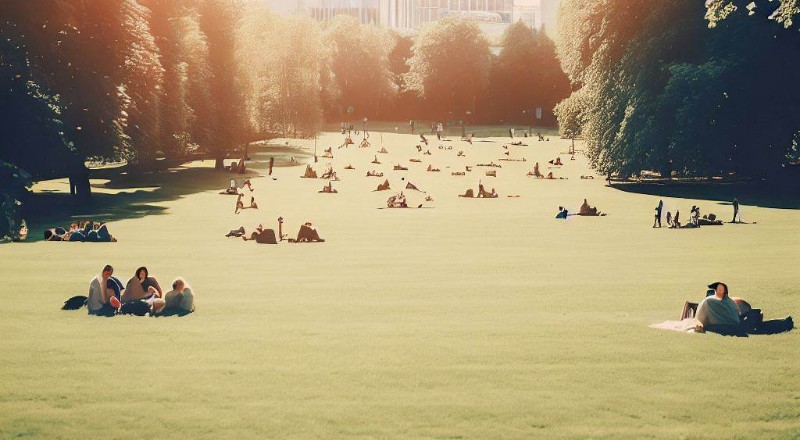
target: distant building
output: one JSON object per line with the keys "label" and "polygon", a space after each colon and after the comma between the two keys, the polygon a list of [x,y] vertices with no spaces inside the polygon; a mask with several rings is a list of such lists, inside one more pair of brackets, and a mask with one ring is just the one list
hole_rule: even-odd
{"label": "distant building", "polygon": [[371,24],[400,30],[413,31],[419,30],[424,24],[453,16],[503,30],[513,23],[520,21],[531,27],[540,27],[542,19],[538,0],[291,0],[283,3],[282,8],[300,11],[319,21],[328,21],[339,15],[349,15],[359,20],[362,24]]}
{"label": "distant building", "polygon": [[541,23],[538,28],[544,27],[548,35],[552,38],[556,38],[557,28],[558,12],[561,0],[540,0],[541,18]]}

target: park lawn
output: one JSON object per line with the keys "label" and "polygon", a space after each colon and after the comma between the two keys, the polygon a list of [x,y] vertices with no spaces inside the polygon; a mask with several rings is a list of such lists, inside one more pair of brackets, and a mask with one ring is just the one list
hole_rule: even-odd
{"label": "park lawn", "polygon": [[[111,219],[110,230],[120,241],[114,244],[31,242],[0,247],[0,438],[85,439],[263,439],[784,438],[800,437],[800,392],[797,331],[782,335],[739,338],[648,329],[650,323],[677,318],[685,300],[701,300],[707,283],[722,280],[770,317],[797,316],[800,306],[797,271],[800,211],[743,205],[744,220],[759,223],[676,231],[650,228],[657,197],[607,189],[602,179],[581,180],[590,171],[582,155],[554,173],[570,180],[546,181],[525,178],[536,160],[547,173],[547,161],[567,150],[567,141],[532,142],[526,147],[511,147],[512,157],[526,157],[528,162],[501,162],[503,138],[493,143],[430,142],[431,156],[416,153],[416,136],[372,133],[370,149],[338,149],[342,136],[328,133],[319,138],[319,148],[333,147],[337,194],[318,194],[325,181],[299,179],[304,167],[276,167],[275,180],[261,176],[252,179],[260,209],[233,215],[234,198],[218,195],[229,176],[214,173],[206,162],[138,182],[96,182],[99,202],[89,209],[69,209],[70,216]],[[108,262],[124,282],[143,264],[165,285],[182,275],[194,286],[198,311],[184,318],[90,318],[84,313],[58,310],[65,298],[86,292],[90,280]],[[222,237],[232,228],[276,225],[279,215],[285,218],[284,232],[294,234],[302,222],[313,221],[327,241],[321,244],[265,246]],[[435,199],[408,190],[409,202],[433,209],[380,210],[390,193],[371,192],[383,179],[363,177],[368,169],[383,171],[395,189],[410,181]],[[726,201],[664,198],[667,210],[680,209],[685,220],[693,203],[726,219],[732,212]],[[554,221],[559,204],[576,210],[585,198],[610,216]],[[476,189],[479,179],[502,196],[494,201],[457,198],[467,188]],[[503,165],[494,179],[478,166],[464,178],[450,172],[490,160]],[[31,221],[37,239],[46,223],[69,220],[56,203],[58,210]],[[40,183],[36,191],[65,190],[64,181]],[[389,150],[378,165],[369,164],[382,145]],[[264,153],[254,153],[255,168],[263,172]],[[395,163],[410,167],[408,172],[391,171]],[[424,172],[429,162],[443,172]],[[314,141],[302,141],[307,153]],[[327,159],[314,166],[321,172]]]}

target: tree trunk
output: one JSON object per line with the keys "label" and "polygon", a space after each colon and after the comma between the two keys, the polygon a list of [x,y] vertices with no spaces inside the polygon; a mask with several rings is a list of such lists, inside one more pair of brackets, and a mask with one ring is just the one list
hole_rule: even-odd
{"label": "tree trunk", "polygon": [[225,166],[224,163],[224,158],[222,157],[217,157],[215,163],[215,170],[223,170]]}

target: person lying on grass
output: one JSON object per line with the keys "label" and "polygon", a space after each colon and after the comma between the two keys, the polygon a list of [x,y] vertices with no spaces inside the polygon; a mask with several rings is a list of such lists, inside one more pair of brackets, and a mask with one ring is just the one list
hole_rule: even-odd
{"label": "person lying on grass", "polygon": [[116,242],[117,240],[114,236],[110,234],[107,225],[102,222],[97,223],[87,221],[82,228],[78,227],[77,223],[73,223],[68,231],[63,227],[50,228],[44,232],[44,237],[45,241],[91,242]]}
{"label": "person lying on grass", "polygon": [[701,325],[700,329],[725,334],[732,334],[755,333],[770,334],[789,331],[794,328],[793,320],[791,316],[781,320],[773,320],[765,323],[760,309],[755,309],[744,299],[730,296],[728,286],[722,282],[716,282],[708,285],[709,290],[705,299],[698,306],[694,317]]}

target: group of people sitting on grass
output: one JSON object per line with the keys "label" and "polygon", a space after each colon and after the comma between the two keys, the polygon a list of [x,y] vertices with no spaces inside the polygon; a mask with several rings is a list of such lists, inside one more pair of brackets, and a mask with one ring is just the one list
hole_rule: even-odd
{"label": "group of people sitting on grass", "polygon": [[579,209],[578,214],[570,214],[568,209],[562,206],[559,206],[558,213],[555,218],[558,219],[567,219],[570,215],[587,216],[605,216],[606,214],[600,211],[595,207],[589,206],[587,199],[584,199],[583,203]]}
{"label": "group of people sitting on grass", "polygon": [[238,185],[235,179],[231,179],[228,188],[219,193],[221,195],[239,195],[244,193],[240,189],[248,188],[252,193],[254,190],[251,183],[249,179],[244,181],[241,186]]}
{"label": "group of people sitting on grass", "polygon": [[[712,213],[701,217],[699,207],[693,206],[690,211],[690,218],[688,223],[681,223],[680,218],[680,212],[678,209],[673,217],[670,212],[667,212],[666,218],[666,222],[669,228],[676,229],[689,229],[698,228],[702,226],[719,226],[724,225],[722,221],[718,219],[716,215]],[[657,222],[660,228],[660,218]]]}
{"label": "group of people sitting on grass", "polygon": [[[278,234],[272,229],[265,228],[260,224],[254,228],[252,232],[248,235],[243,226],[228,233],[225,237],[241,238],[245,241],[254,241],[259,244],[277,244],[288,237],[282,233],[283,217],[278,217]],[[311,222],[305,222],[299,229],[296,239],[287,239],[291,243],[318,242],[324,242],[325,240],[321,238],[317,229]]]}
{"label": "group of people sitting on grass", "polygon": [[[680,220],[680,211],[676,210],[674,217],[671,212],[667,212],[666,221],[668,227],[676,229],[698,228],[702,226],[720,226],[724,223],[713,213],[701,216],[700,210],[699,206],[693,205],[690,211],[690,219],[688,223],[682,224]],[[653,228],[662,228],[661,218],[664,206],[663,200],[660,200],[655,209],[655,216]],[[734,200],[734,220],[738,212],[738,200]]]}
{"label": "group of people sitting on grass", "polygon": [[475,193],[471,188],[466,190],[465,194],[458,196],[464,198],[497,198],[499,197],[494,188],[491,189],[491,192],[486,191],[484,185],[479,180],[479,185],[477,195]]}
{"label": "group of people sitting on grass", "polygon": [[44,231],[44,239],[48,241],[93,242],[116,242],[117,240],[114,236],[110,234],[107,225],[103,222],[94,222],[86,220],[80,224],[73,222],[68,229],[61,227],[50,228]]}
{"label": "group of people sitting on grass", "polygon": [[387,200],[387,208],[408,208],[407,200],[402,190],[399,194],[391,196]]}
{"label": "group of people sitting on grass", "polygon": [[255,200],[251,194],[250,199],[249,206],[245,206],[243,199],[244,197],[244,193],[238,195],[235,210],[235,214],[239,214],[245,209],[258,209],[258,205]]}
{"label": "group of people sitting on grass", "polygon": [[91,281],[86,302],[89,314],[101,316],[111,316],[119,314],[129,314],[141,316],[150,316],[170,314],[181,314],[193,312],[195,307],[193,291],[186,281],[179,277],[172,283],[172,291],[164,292],[155,277],[150,276],[146,267],[141,267],[137,269],[134,275],[124,286],[119,279],[113,276],[114,270],[111,265],[106,265],[101,272]]}

